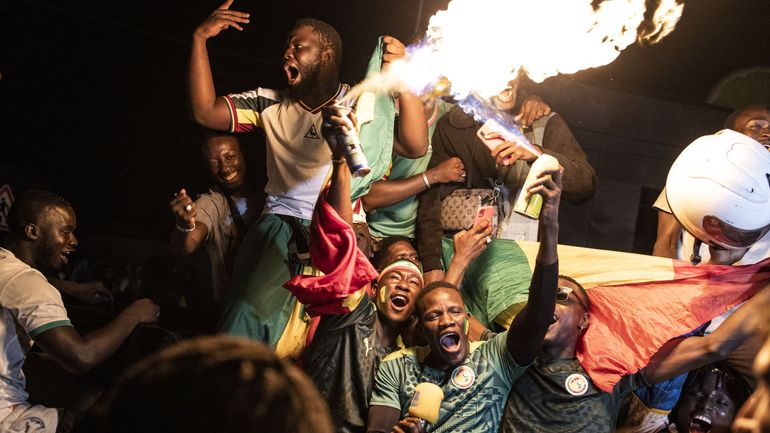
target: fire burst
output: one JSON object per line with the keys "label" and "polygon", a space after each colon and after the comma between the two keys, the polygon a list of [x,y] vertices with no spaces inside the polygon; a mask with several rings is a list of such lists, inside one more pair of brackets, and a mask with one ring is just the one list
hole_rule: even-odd
{"label": "fire burst", "polygon": [[[684,4],[675,0],[452,0],[446,10],[437,12],[430,20],[425,39],[409,47],[407,57],[402,61],[393,63],[387,73],[368,78],[350,93],[351,98],[365,91],[377,92],[409,89],[417,94],[436,93],[434,89],[449,81],[451,93],[468,112],[467,106],[479,108],[485,99],[497,94],[522,73],[537,83],[557,74],[570,74],[589,68],[605,65],[616,59],[621,51],[636,41],[655,43],[672,31],[681,16]],[[489,107],[482,107],[485,115],[473,110],[478,120],[487,120]]]}

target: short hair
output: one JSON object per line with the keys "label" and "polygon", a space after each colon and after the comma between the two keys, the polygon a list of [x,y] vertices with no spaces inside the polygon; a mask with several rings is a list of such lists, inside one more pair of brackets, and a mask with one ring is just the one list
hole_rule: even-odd
{"label": "short hair", "polygon": [[585,306],[587,307],[586,312],[587,314],[591,305],[590,298],[587,291],[585,289],[578,281],[571,277],[566,275],[558,275],[558,278],[562,279],[571,283],[575,285],[580,292],[584,295],[582,296],[585,301]]}
{"label": "short hair", "polygon": [[724,128],[734,130],[736,126],[735,123],[737,120],[743,113],[752,109],[757,109],[764,110],[770,112],[770,106],[765,104],[755,103],[740,108],[732,112],[726,119],[724,124]]}
{"label": "short hair", "polygon": [[207,158],[209,145],[212,140],[222,137],[231,137],[236,140],[240,148],[240,142],[237,136],[231,133],[223,131],[214,130],[206,128],[201,128],[200,135],[200,141],[199,148],[204,158]]}
{"label": "short hair", "polygon": [[73,209],[71,204],[66,200],[57,194],[43,190],[28,190],[19,195],[12,204],[7,219],[10,233],[23,233],[25,226],[30,223],[35,224],[39,222],[41,215],[51,208],[57,207]]}
{"label": "short hair", "polygon": [[462,297],[462,293],[458,287],[453,284],[446,281],[434,281],[423,287],[417,295],[415,299],[415,313],[419,321],[421,314],[421,309],[420,305],[425,296],[434,290],[443,288],[448,289],[455,291]]}
{"label": "short hair", "polygon": [[333,428],[327,406],[310,379],[296,367],[281,359],[266,345],[247,339],[218,335],[187,340],[158,352],[133,366],[121,375],[107,395],[93,411],[103,431],[118,433],[141,432],[191,433],[196,432],[247,433],[267,431],[279,433],[333,433]]}
{"label": "short hair", "polygon": [[342,42],[339,33],[329,24],[323,21],[313,18],[303,18],[296,21],[294,24],[293,31],[302,26],[309,26],[313,28],[315,33],[319,38],[322,48],[326,49],[329,48],[333,51],[333,59],[335,67],[339,68],[341,63],[342,55]]}
{"label": "short hair", "polygon": [[389,250],[393,245],[399,242],[405,242],[414,247],[413,241],[409,238],[405,236],[397,235],[385,237],[380,243],[379,248],[374,254],[372,260],[374,265],[377,269],[381,269],[390,263],[383,263],[387,256],[388,256]]}

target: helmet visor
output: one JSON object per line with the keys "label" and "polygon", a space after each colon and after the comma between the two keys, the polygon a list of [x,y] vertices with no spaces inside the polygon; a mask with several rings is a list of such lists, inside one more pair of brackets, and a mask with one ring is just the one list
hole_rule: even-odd
{"label": "helmet visor", "polygon": [[702,226],[704,230],[712,239],[719,247],[735,249],[742,248],[748,248],[764,236],[770,229],[770,225],[755,229],[747,230],[738,228],[712,215],[707,215],[703,217]]}

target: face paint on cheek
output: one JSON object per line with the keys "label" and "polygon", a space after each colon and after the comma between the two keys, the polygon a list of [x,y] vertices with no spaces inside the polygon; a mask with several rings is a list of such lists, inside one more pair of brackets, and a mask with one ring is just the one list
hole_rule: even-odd
{"label": "face paint on cheek", "polygon": [[381,286],[380,289],[379,293],[380,295],[380,299],[381,303],[385,304],[387,297],[387,290],[388,292],[387,286]]}
{"label": "face paint on cheek", "polygon": [[469,329],[470,325],[469,320],[467,317],[464,319],[464,323],[463,327],[465,335],[468,336],[469,334]]}

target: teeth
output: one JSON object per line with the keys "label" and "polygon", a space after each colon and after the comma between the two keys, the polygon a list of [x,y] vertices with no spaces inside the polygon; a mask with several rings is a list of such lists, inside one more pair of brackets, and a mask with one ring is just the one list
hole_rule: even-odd
{"label": "teeth", "polygon": [[237,175],[237,172],[234,172],[229,175],[227,175],[224,179],[227,181],[233,180]]}
{"label": "teeth", "polygon": [[711,419],[705,416],[701,415],[696,415],[694,418],[694,419],[705,422],[709,424],[711,424]]}

